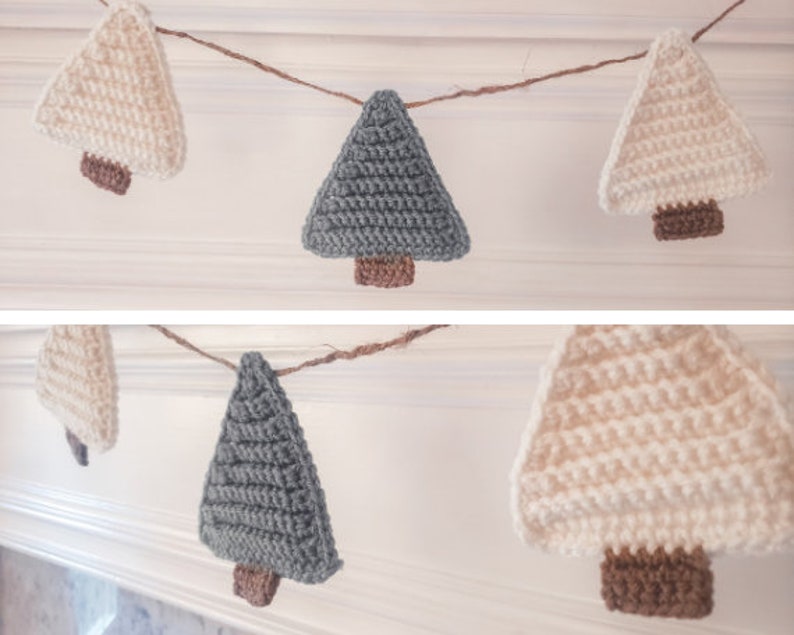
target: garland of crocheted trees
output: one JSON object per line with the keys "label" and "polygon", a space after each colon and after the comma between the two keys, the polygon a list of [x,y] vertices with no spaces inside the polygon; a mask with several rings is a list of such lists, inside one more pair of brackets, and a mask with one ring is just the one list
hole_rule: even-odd
{"label": "garland of crocheted trees", "polygon": [[[716,201],[753,193],[765,184],[770,176],[761,149],[734,109],[727,103],[707,65],[681,31],[673,30],[661,34],[651,45],[636,87],[618,128],[601,177],[598,200],[606,212],[616,214],[653,213],[655,236],[660,240],[713,236],[723,232],[723,214]],[[387,288],[413,284],[415,260],[447,261],[464,257],[471,247],[466,227],[400,97],[393,90],[377,91],[368,101],[316,197],[303,230],[303,247],[324,258],[354,257],[356,283]],[[185,157],[185,133],[159,36],[144,6],[132,0],[110,0],[105,14],[82,47],[63,66],[47,86],[35,110],[34,127],[52,138],[83,150],[81,172],[97,186],[118,194],[126,194],[133,173],[167,179],[181,170]]]}
{"label": "garland of crocheted trees", "polygon": [[[602,595],[608,609],[651,616],[702,618],[713,610],[713,576],[708,555],[729,552],[767,553],[794,546],[794,417],[773,376],[722,326],[579,326],[553,351],[542,378],[512,472],[512,509],[517,532],[525,543],[570,556],[602,553]],[[283,576],[302,583],[321,583],[341,569],[319,476],[297,418],[275,372],[259,352],[247,352],[237,366],[237,380],[222,421],[220,435],[205,478],[199,514],[199,537],[217,557],[235,562],[233,592],[255,606],[269,605]],[[66,428],[70,445],[79,463],[87,463],[87,447],[104,452],[114,445],[118,432],[115,372],[110,337],[107,326],[55,326],[50,330],[39,355],[37,385],[40,398]]]}

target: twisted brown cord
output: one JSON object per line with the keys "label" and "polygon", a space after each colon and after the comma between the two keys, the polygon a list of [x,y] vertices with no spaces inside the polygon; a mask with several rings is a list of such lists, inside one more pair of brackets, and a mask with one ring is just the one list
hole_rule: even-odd
{"label": "twisted brown cord", "polygon": [[[437,102],[457,99],[463,97],[475,97],[509,91],[565,76],[590,72],[611,65],[620,64],[643,58],[649,53],[647,49],[642,52],[620,58],[602,60],[598,62],[552,72],[544,75],[528,78],[518,82],[499,85],[489,85],[474,89],[462,89],[455,92],[406,103],[406,108],[416,108]],[[202,39],[185,32],[156,26],[156,30],[162,34],[188,40],[232,58],[253,66],[264,72],[272,74],[287,81],[360,105],[364,103],[361,99],[347,93],[330,89],[301,79],[279,69],[210,41]],[[696,42],[738,7],[746,2],[746,0],[737,0],[715,18],[692,36],[692,42]],[[97,0],[104,5],[108,6],[107,0]]]}
{"label": "twisted brown cord", "polygon": [[181,346],[198,354],[223,365],[236,372],[237,367],[234,363],[224,358],[213,355],[199,348],[184,338],[165,327],[160,325],[150,325],[150,327],[158,331],[166,337],[172,340]]}
{"label": "twisted brown cord", "polygon": [[[282,376],[294,373],[306,368],[329,363],[342,359],[350,360],[360,357],[379,353],[389,348],[408,345],[415,340],[435,330],[448,327],[450,325],[430,325],[422,328],[410,330],[397,337],[387,341],[360,345],[350,350],[337,350],[322,357],[308,360],[295,366],[275,371],[277,376]],[[150,327],[157,330],[163,335],[189,350],[223,365],[236,372],[237,367],[234,363],[227,359],[208,353],[166,327],[159,325],[150,325]]]}
{"label": "twisted brown cord", "polygon": [[290,374],[306,368],[333,362],[340,359],[352,360],[358,357],[375,354],[392,347],[409,345],[414,340],[440,328],[445,328],[450,325],[430,325],[419,329],[410,330],[395,338],[384,342],[360,345],[350,350],[337,350],[325,356],[307,361],[295,366],[275,371],[278,376]]}

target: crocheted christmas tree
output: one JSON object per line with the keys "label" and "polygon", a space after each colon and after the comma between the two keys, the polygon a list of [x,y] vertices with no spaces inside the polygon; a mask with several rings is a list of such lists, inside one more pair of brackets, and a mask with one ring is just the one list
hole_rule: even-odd
{"label": "crocheted christmas tree", "polygon": [[599,190],[600,204],[606,212],[620,214],[634,214],[654,211],[655,234],[658,240],[681,239],[717,235],[723,231],[723,214],[715,201],[755,192],[769,180],[770,174],[760,147],[735,110],[727,103],[707,65],[684,33],[675,29],[664,33],[652,43],[636,88],[624,113],[602,172]]}
{"label": "crocheted christmas tree", "polygon": [[200,512],[200,538],[219,557],[236,562],[234,592],[256,606],[265,606],[271,602],[282,576],[304,583],[321,583],[335,573],[343,565],[336,551],[324,494],[301,428],[275,373],[258,352],[248,352],[241,358],[236,386],[229,401],[219,440],[206,477]]}
{"label": "crocheted christmas tree", "polygon": [[111,0],[109,8],[84,45],[66,62],[47,86],[34,112],[34,127],[55,140],[84,150],[80,172],[99,187],[121,195],[127,192],[132,172],[163,178],[171,177],[182,169],[186,145],[180,111],[172,88],[166,60],[158,35],[146,9],[132,0]]}
{"label": "crocheted christmas tree", "polygon": [[104,452],[113,447],[118,436],[117,387],[111,337],[107,326],[88,326],[66,325],[50,327],[38,357],[36,385],[38,396],[42,404],[50,410],[66,428],[66,436],[73,454],[80,465],[88,465],[88,449]]}
{"label": "crocheted christmas tree", "polygon": [[705,616],[712,610],[712,577],[708,553],[773,551],[794,545],[794,423],[771,374],[723,327],[693,326],[639,326],[589,327],[577,327],[552,355],[538,391],[512,474],[512,506],[517,531],[525,542],[559,553],[580,555],[606,553],[602,566],[602,595],[609,609],[638,614],[695,618]]}
{"label": "crocheted christmas tree", "polygon": [[382,90],[374,93],[364,105],[362,114],[348,136],[336,161],[317,194],[303,230],[303,244],[306,249],[324,257],[355,257],[355,279],[358,284],[382,287],[398,287],[412,284],[414,279],[414,260],[446,261],[463,257],[469,250],[470,242],[466,228],[439,176],[424,143],[398,94],[391,90]]}

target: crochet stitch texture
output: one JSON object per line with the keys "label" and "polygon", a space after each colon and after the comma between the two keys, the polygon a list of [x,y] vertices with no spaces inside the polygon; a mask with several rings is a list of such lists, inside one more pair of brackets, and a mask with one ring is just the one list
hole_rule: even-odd
{"label": "crochet stitch texture", "polygon": [[602,173],[599,188],[600,206],[609,213],[633,214],[654,211],[657,207],[724,199],[755,192],[769,180],[770,174],[760,147],[734,109],[727,103],[706,63],[694,48],[690,39],[681,30],[673,29],[662,34],[652,43],[636,88],[623,115]]}
{"label": "crochet stitch texture", "polygon": [[306,249],[324,257],[365,257],[389,255],[408,255],[421,260],[446,261],[462,257],[469,251],[470,243],[466,228],[439,176],[422,139],[397,93],[391,89],[374,92],[363,106],[363,112],[347,138],[338,157],[316,196],[303,230],[303,244]]}
{"label": "crochet stitch texture", "polygon": [[50,328],[38,356],[36,386],[39,399],[77,439],[90,449],[105,452],[115,444],[118,433],[117,385],[110,332],[107,326],[56,325]]}
{"label": "crochet stitch texture", "polygon": [[320,583],[332,575],[343,565],[336,551],[323,491],[300,425],[274,371],[258,352],[249,352],[241,356],[237,384],[230,398],[217,447],[206,477],[200,512],[200,538],[217,556],[245,565],[258,565],[285,577],[306,583]]}
{"label": "crochet stitch texture", "polygon": [[723,327],[687,326],[578,327],[553,353],[534,403],[531,416],[512,474],[512,506],[517,531],[525,542],[567,554],[593,554],[605,550],[664,548],[670,554],[679,546],[687,550],[766,552],[794,545],[794,426],[772,375],[743,349],[737,339]]}
{"label": "crochet stitch texture", "polygon": [[86,43],[61,68],[47,86],[34,112],[34,127],[57,141],[83,149],[88,153],[125,166],[135,173],[164,178],[175,175],[183,167],[186,144],[179,107],[174,94],[162,45],[147,11],[141,4],[130,0],[114,0],[110,5],[102,19],[90,34]]}

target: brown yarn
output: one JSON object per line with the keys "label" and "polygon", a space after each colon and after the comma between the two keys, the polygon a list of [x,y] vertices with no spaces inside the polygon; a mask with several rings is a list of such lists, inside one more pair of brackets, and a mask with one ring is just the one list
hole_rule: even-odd
{"label": "brown yarn", "polygon": [[[436,96],[423,100],[405,103],[406,108],[415,108],[441,101],[451,100],[463,97],[475,97],[523,88],[533,84],[569,75],[590,72],[609,65],[620,64],[643,58],[649,52],[646,50],[640,53],[620,58],[603,60],[599,62],[561,70],[509,84],[484,86],[476,89],[463,89],[449,94]],[[207,40],[201,39],[186,32],[159,27],[155,29],[162,34],[188,40],[232,58],[251,65],[264,72],[272,74],[285,80],[360,105],[364,104],[362,100],[345,92],[332,90],[304,80],[250,57]],[[697,31],[691,38],[695,42],[713,28],[746,0],[737,0],[708,24]],[[104,5],[108,6],[107,0],[97,0]]]}
{"label": "brown yarn", "polygon": [[450,325],[430,325],[419,329],[410,330],[395,338],[384,342],[360,345],[350,350],[337,350],[325,356],[307,361],[295,366],[276,371],[276,375],[281,376],[290,374],[306,368],[333,362],[342,359],[351,360],[363,356],[375,354],[390,348],[400,346],[407,346],[416,339],[438,329],[446,328]]}
{"label": "brown yarn", "polygon": [[[282,376],[294,373],[305,368],[333,362],[339,359],[351,360],[363,356],[378,353],[389,348],[408,345],[416,339],[438,329],[447,327],[450,325],[430,325],[422,328],[410,330],[391,340],[383,342],[360,345],[350,350],[337,350],[324,356],[306,361],[298,365],[276,371],[276,376]],[[237,366],[232,362],[224,358],[213,355],[199,348],[186,339],[180,336],[164,326],[158,325],[150,325],[151,328],[155,329],[166,337],[189,350],[223,365],[237,372]]]}
{"label": "brown yarn", "polygon": [[237,372],[237,367],[233,362],[221,357],[213,355],[199,348],[186,339],[180,336],[171,330],[161,325],[150,325],[150,327],[158,331],[166,337],[174,341],[181,346],[189,350],[223,365],[232,370]]}
{"label": "brown yarn", "polygon": [[355,259],[355,282],[360,285],[384,288],[393,288],[411,285],[414,281],[415,269],[413,258],[409,255],[392,255],[394,256],[360,257]]}
{"label": "brown yarn", "polygon": [[602,596],[608,609],[640,615],[685,618],[701,618],[710,614],[713,608],[713,575],[710,569],[710,561],[702,547],[698,546],[690,554],[679,546],[670,555],[661,546],[650,552],[641,547],[635,554],[625,547],[618,554],[608,548],[601,564]]}
{"label": "brown yarn", "polygon": [[81,173],[99,187],[119,195],[124,195],[129,187],[131,182],[131,172],[127,167],[117,162],[113,161],[84,152],[82,157],[81,166]]}
{"label": "brown yarn", "polygon": [[281,579],[279,575],[268,569],[252,565],[245,565],[237,563],[234,569],[234,594],[248,601],[254,607],[264,607],[271,603],[275,595]]}
{"label": "brown yarn", "polygon": [[82,443],[67,427],[65,433],[66,438],[73,456],[79,465],[83,466],[87,466],[89,462],[88,459],[88,449],[86,445]]}
{"label": "brown yarn", "polygon": [[682,203],[674,206],[659,207],[652,217],[654,221],[654,234],[658,240],[676,240],[719,235],[723,232],[724,226],[723,214],[714,199],[707,201]]}

